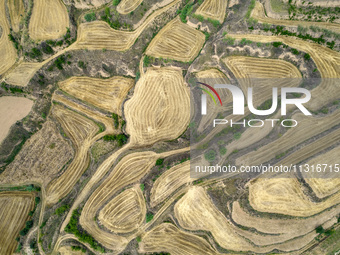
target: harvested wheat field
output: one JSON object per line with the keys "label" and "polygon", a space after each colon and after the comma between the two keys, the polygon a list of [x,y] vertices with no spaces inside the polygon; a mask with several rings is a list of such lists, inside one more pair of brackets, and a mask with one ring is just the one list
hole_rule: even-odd
{"label": "harvested wheat field", "polygon": [[66,33],[69,26],[69,18],[67,10],[64,4],[61,0],[34,0],[34,4],[32,14],[29,25],[29,31],[30,37],[34,40],[50,40],[57,39],[61,37]]}
{"label": "harvested wheat field", "polygon": [[[324,175],[319,173],[304,173],[303,175],[306,181],[313,190],[316,195],[321,198],[324,198],[328,196],[332,195],[336,193],[340,190],[340,182],[339,173],[334,171],[340,171],[335,168],[336,164],[339,164],[340,147],[339,146],[335,148],[312,159],[305,163],[316,166],[319,165],[322,171],[324,170],[324,164],[328,164],[329,166],[333,166],[333,173],[325,173]],[[321,176],[325,176],[325,178],[317,178]],[[329,172],[329,168],[328,166],[326,172]],[[337,139],[339,140],[339,136]],[[337,166],[340,167],[340,165]]]}
{"label": "harvested wheat field", "polygon": [[78,9],[85,9],[96,8],[101,6],[111,1],[109,0],[79,0],[75,1],[71,0],[63,0],[63,1],[66,5],[70,5],[72,4]]}
{"label": "harvested wheat field", "polygon": [[138,229],[139,226],[144,222],[146,213],[146,207],[143,194],[138,184],[134,187],[126,190],[121,193],[117,196],[112,199],[99,213],[98,219],[101,224],[112,232],[119,233],[126,233],[131,232]]}
{"label": "harvested wheat field", "polygon": [[11,22],[11,26],[14,32],[19,32],[19,27],[21,19],[22,20],[25,13],[25,9],[24,5],[23,0],[8,0],[7,4],[8,6],[10,17]]}
{"label": "harvested wheat field", "polygon": [[[321,133],[339,124],[340,118],[340,110],[336,110],[331,114],[324,117],[318,117],[306,116],[299,112],[293,115],[292,118],[299,122],[298,129],[295,130],[294,128],[289,130],[280,137],[274,141],[267,144],[263,146],[256,151],[251,152],[244,155],[236,159],[236,165],[258,165],[266,162],[274,158],[278,155],[285,152],[289,149],[316,135]],[[326,145],[329,141],[327,140],[323,140]]]}
{"label": "harvested wheat field", "polygon": [[226,0],[205,0],[199,7],[195,13],[196,15],[200,15],[207,19],[217,20],[221,23],[223,23],[225,17],[227,4],[229,2]]}
{"label": "harvested wheat field", "polygon": [[[147,152],[139,152],[128,155],[121,159],[117,165],[113,169],[110,174],[98,188],[93,193],[87,201],[82,211],[79,221],[82,227],[104,246],[118,253],[124,250],[129,241],[126,237],[119,236],[101,229],[93,219],[99,210],[113,195],[124,187],[130,184],[137,183],[154,165],[159,155],[153,152],[145,151]],[[122,209],[129,209],[126,207],[122,207]],[[129,213],[125,211],[124,213]]]}
{"label": "harvested wheat field", "polygon": [[171,168],[161,175],[155,182],[151,190],[150,199],[150,207],[154,207],[163,202],[174,192],[183,185],[188,184],[195,180],[194,178],[190,178],[190,160],[183,163],[175,166]]}
{"label": "harvested wheat field", "polygon": [[[199,124],[199,127],[197,128],[198,132],[201,132],[208,127],[211,123],[212,119],[214,119],[219,112],[226,110],[231,109],[230,103],[232,102],[232,97],[231,93],[227,90],[220,90],[219,94],[224,105],[224,106],[214,104],[211,100],[208,100],[207,105],[209,110],[206,115],[202,116],[202,118]],[[211,85],[220,84],[229,84],[230,80],[226,76],[224,73],[217,69],[213,68],[208,68],[210,69],[203,70],[194,74],[199,82],[207,83]]]}
{"label": "harvested wheat field", "polygon": [[307,42],[302,40],[284,36],[269,36],[245,34],[229,34],[228,36],[241,40],[243,38],[257,42],[267,43],[270,42],[282,42],[287,45],[298,50],[308,53],[311,57],[315,63],[320,74],[323,79],[319,85],[311,91],[311,95],[315,94],[319,96],[313,98],[307,103],[304,105],[309,109],[315,111],[319,110],[320,108],[337,99],[340,92],[340,87],[337,83],[337,80],[332,78],[340,78],[339,64],[340,58],[340,53],[332,50],[321,45],[315,43]]}
{"label": "harvested wheat field", "polygon": [[61,198],[68,194],[88,166],[90,158],[88,150],[92,144],[92,140],[99,130],[99,128],[96,123],[60,105],[54,105],[52,111],[53,118],[56,118],[61,125],[62,129],[71,140],[75,148],[75,157],[68,167],[62,174],[62,175],[50,182],[46,190],[47,198],[47,204],[54,204]]}
{"label": "harvested wheat field", "polygon": [[133,31],[127,31],[115,30],[110,27],[109,24],[103,21],[97,21],[84,23],[80,24],[77,34],[77,41],[75,44],[75,49],[101,50],[104,49],[109,50],[124,51],[128,50],[134,43],[139,36],[150,23],[159,15],[165,12],[175,5],[180,1],[176,0],[169,4],[155,11],[137,28]]}
{"label": "harvested wheat field", "polygon": [[0,128],[1,126],[0,133],[0,143],[4,140],[7,135],[9,131],[11,126],[17,121],[20,120],[29,114],[33,105],[33,101],[29,99],[22,97],[2,96],[4,97],[0,97]]}
{"label": "harvested wheat field", "polygon": [[316,22],[306,21],[290,20],[276,19],[269,17],[266,16],[263,4],[257,1],[256,2],[255,7],[252,12],[251,17],[257,20],[262,23],[266,23],[278,25],[289,26],[302,26],[306,27],[313,26],[317,26],[322,28],[331,30],[335,32],[340,33],[340,24],[327,22]]}
{"label": "harvested wheat field", "polygon": [[205,35],[201,32],[195,29],[184,23],[177,16],[163,28],[155,37],[151,42],[146,50],[145,54],[153,57],[169,59],[185,62],[189,62],[193,60],[198,54],[203,46],[205,39]]}
{"label": "harvested wheat field", "polygon": [[72,249],[72,248],[68,246],[64,246],[60,248],[59,247],[58,253],[59,251],[60,255],[79,255],[86,254],[84,253],[80,250],[77,251]]}
{"label": "harvested wheat field", "polygon": [[0,0],[0,25],[2,32],[0,36],[0,54],[1,58],[0,65],[0,75],[1,75],[7,71],[16,61],[17,54],[16,50],[13,45],[13,44],[9,39],[8,34],[10,34],[10,29],[8,21],[5,14],[6,12],[5,4],[5,0]]}
{"label": "harvested wheat field", "polygon": [[140,5],[143,0],[122,0],[117,7],[117,11],[121,14],[124,15],[128,14],[133,11]]}
{"label": "harvested wheat field", "polygon": [[34,207],[34,200],[35,194],[32,192],[0,192],[0,216],[1,220],[0,227],[0,254],[13,254],[18,244],[18,243],[15,239],[19,236],[19,232],[24,228],[26,221],[29,217],[29,213]]}
{"label": "harvested wheat field", "polygon": [[189,255],[193,254],[198,255],[211,255],[220,254],[216,250],[212,248],[210,244],[204,239],[195,235],[181,231],[175,226],[171,224],[167,223],[163,223],[153,229],[142,236],[142,240],[139,246],[139,253],[164,252],[168,252],[173,255]]}
{"label": "harvested wheat field", "polygon": [[116,113],[120,115],[122,114],[121,107],[123,101],[134,84],[134,80],[130,78],[127,78],[119,76],[116,76],[109,79],[104,79],[85,77],[73,77],[59,83],[59,88],[62,90],[75,97],[99,108],[107,111]]}
{"label": "harvested wheat field", "polygon": [[71,146],[60,134],[55,123],[51,121],[47,121],[43,126],[43,128],[26,141],[22,149],[16,157],[14,161],[10,164],[0,176],[1,183],[11,183],[15,184],[27,182],[27,181],[41,183],[44,187],[53,179],[57,176],[58,172],[62,170],[63,166],[72,159],[74,153]]}
{"label": "harvested wheat field", "polygon": [[41,63],[35,63],[23,62],[19,64],[5,76],[4,81],[9,84],[19,86],[27,86],[27,85],[36,72],[41,68],[43,64]]}
{"label": "harvested wheat field", "polygon": [[273,178],[269,179],[263,178],[252,181],[249,187],[249,204],[256,210],[262,212],[276,213],[300,217],[309,217],[321,212],[339,203],[340,199],[340,194],[338,193],[321,202],[317,203],[310,200],[308,196],[304,193],[302,184],[295,178]]}
{"label": "harvested wheat field", "polygon": [[126,132],[130,134],[130,142],[132,146],[152,144],[161,140],[169,140],[174,139],[181,135],[186,129],[189,122],[190,114],[190,105],[189,90],[185,84],[183,79],[181,70],[173,68],[149,68],[145,74],[139,80],[136,85],[133,97],[125,103],[124,107],[127,124]]}
{"label": "harvested wheat field", "polygon": [[301,72],[292,64],[286,61],[278,59],[269,59],[252,57],[238,56],[231,56],[222,60],[231,71],[239,82],[240,86],[244,93],[247,93],[247,89],[250,87],[254,87],[253,94],[253,100],[254,107],[261,105],[264,102],[272,97],[272,87],[282,88],[283,87],[298,87],[302,80]]}
{"label": "harvested wheat field", "polygon": [[174,213],[181,227],[194,231],[203,230],[211,232],[212,235],[218,244],[224,248],[229,250],[242,251],[248,251],[253,250],[253,246],[235,232],[232,226],[225,217],[214,205],[202,187],[193,187],[175,204]]}
{"label": "harvested wheat field", "polygon": [[332,208],[315,216],[304,218],[289,219],[271,218],[263,216],[260,217],[252,215],[243,209],[238,202],[234,202],[232,208],[232,219],[238,224],[249,228],[253,228],[260,232],[265,233],[272,234],[276,234],[282,238],[283,242],[285,237],[291,239],[314,231],[316,227],[321,225],[333,218],[337,216],[340,212],[340,205]]}

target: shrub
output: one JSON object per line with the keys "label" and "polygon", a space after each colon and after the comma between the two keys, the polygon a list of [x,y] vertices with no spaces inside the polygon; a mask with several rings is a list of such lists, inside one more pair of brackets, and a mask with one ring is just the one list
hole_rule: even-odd
{"label": "shrub", "polygon": [[68,205],[64,205],[60,207],[55,210],[55,214],[59,216],[61,215],[71,207]]}
{"label": "shrub", "polygon": [[93,12],[89,13],[87,13],[84,17],[87,22],[90,22],[96,20],[96,14]]}
{"label": "shrub", "polygon": [[216,156],[216,152],[212,149],[208,150],[207,152],[205,152],[204,156],[207,161],[209,162],[213,162],[215,160]]}
{"label": "shrub", "polygon": [[307,53],[305,53],[304,56],[305,59],[308,60],[311,58],[309,54]]}
{"label": "shrub", "polygon": [[238,138],[239,140],[242,134],[240,132],[236,132],[234,135],[234,139],[238,140]]}
{"label": "shrub", "polygon": [[120,147],[127,143],[128,137],[124,134],[118,134],[116,137],[117,143],[119,147]]}
{"label": "shrub", "polygon": [[159,166],[163,164],[164,160],[163,158],[160,158],[156,160],[156,165]]}
{"label": "shrub", "polygon": [[116,6],[120,3],[120,0],[113,0],[113,5]]}
{"label": "shrub", "polygon": [[292,50],[291,50],[294,55],[298,55],[299,53],[299,51],[298,50],[293,48]]}
{"label": "shrub", "polygon": [[112,116],[112,117],[114,120],[114,125],[116,129],[118,128],[119,124],[119,118],[118,114],[113,113]]}
{"label": "shrub", "polygon": [[141,190],[144,191],[145,187],[145,186],[142,182],[140,185]]}
{"label": "shrub", "polygon": [[147,213],[146,216],[146,223],[150,222],[153,218],[155,216],[151,213]]}
{"label": "shrub", "polygon": [[316,226],[315,232],[316,230],[316,233],[320,234],[324,233],[324,230],[322,226],[321,225],[317,227]]}
{"label": "shrub", "polygon": [[280,42],[274,42],[271,44],[275,47],[278,47],[284,43]]}
{"label": "shrub", "polygon": [[220,147],[219,151],[221,155],[225,155],[227,151],[228,150],[224,147]]}

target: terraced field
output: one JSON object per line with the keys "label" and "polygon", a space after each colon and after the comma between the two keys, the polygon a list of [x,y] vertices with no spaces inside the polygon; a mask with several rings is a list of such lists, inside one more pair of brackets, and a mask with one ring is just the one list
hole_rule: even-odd
{"label": "terraced field", "polygon": [[189,122],[190,113],[189,92],[184,82],[180,69],[170,68],[149,68],[145,74],[141,78],[136,85],[133,97],[124,104],[125,115],[127,122],[127,131],[130,135],[130,141],[131,145],[136,146],[151,144],[161,140],[169,140],[174,139],[181,135],[185,130]]}
{"label": "terraced field", "polygon": [[134,84],[133,79],[122,77],[113,77],[109,79],[102,79],[86,77],[73,77],[60,83],[59,84],[60,89],[75,97],[84,101],[99,108],[107,111],[116,113],[120,115],[122,114],[121,109],[122,103],[126,96],[128,92]]}
{"label": "terraced field", "polygon": [[179,18],[177,17],[166,25],[156,36],[151,42],[146,50],[146,54],[153,57],[160,58],[171,59],[186,62],[192,61],[196,57],[200,51],[205,41],[205,37],[203,33],[194,29],[186,24],[181,22]]}
{"label": "terraced field", "polygon": [[142,2],[142,0],[122,0],[117,7],[117,11],[121,14],[125,15],[130,13],[136,9]]}
{"label": "terraced field", "polygon": [[0,204],[1,208],[0,215],[1,220],[0,229],[1,233],[0,240],[0,254],[13,254],[18,244],[16,237],[18,236],[21,229],[24,228],[25,223],[29,216],[29,212],[33,209],[34,205],[34,193],[28,192],[0,192]]}
{"label": "terraced field", "polygon": [[66,32],[69,25],[69,19],[67,10],[64,4],[61,0],[34,0],[34,5],[29,25],[29,31],[30,37],[34,40],[50,40],[57,39],[63,36]]}
{"label": "terraced field", "polygon": [[24,16],[25,11],[25,7],[23,1],[24,0],[11,0],[7,2],[7,3],[9,11],[11,23],[11,26],[14,32],[19,32],[19,26],[23,16]]}
{"label": "terraced field", "polygon": [[224,0],[206,0],[200,6],[194,14],[201,15],[206,19],[218,20],[220,22],[218,23],[223,23],[225,17],[227,4],[228,2]]}

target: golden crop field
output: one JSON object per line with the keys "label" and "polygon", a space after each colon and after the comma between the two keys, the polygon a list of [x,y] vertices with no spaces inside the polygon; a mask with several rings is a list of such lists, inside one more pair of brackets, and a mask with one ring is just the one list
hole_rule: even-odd
{"label": "golden crop field", "polygon": [[113,77],[109,79],[104,79],[85,77],[73,77],[59,83],[59,88],[64,91],[73,96],[84,101],[101,109],[121,115],[121,105],[127,94],[134,84],[134,80],[129,78],[121,77]]}
{"label": "golden crop field", "polygon": [[[124,187],[130,184],[137,183],[150,169],[154,165],[158,155],[153,152],[145,151],[147,152],[139,152],[128,155],[121,159],[105,180],[93,193],[87,201],[82,211],[80,218],[80,223],[83,228],[94,237],[103,245],[108,248],[113,250],[118,253],[124,250],[129,240],[125,237],[116,235],[118,234],[108,232],[100,228],[93,219],[98,211],[113,195]],[[121,209],[129,210],[129,206],[125,207]],[[125,211],[126,215],[129,212]]]}
{"label": "golden crop field", "polygon": [[137,146],[151,144],[161,140],[168,140],[175,139],[184,132],[188,124],[190,115],[189,91],[184,82],[180,69],[170,68],[149,68],[137,83],[135,89],[133,97],[124,104],[125,115],[127,122],[127,132],[131,135],[130,144]]}
{"label": "golden crop field", "polygon": [[[278,59],[270,59],[239,56],[232,56],[223,60],[227,67],[231,70],[235,77],[239,82],[241,88],[245,94],[249,86],[254,88],[253,94],[254,102],[253,100],[254,107],[258,106],[270,98],[272,98],[272,87],[298,87],[302,77],[300,71],[292,64],[286,61]],[[289,78],[287,79],[277,79],[279,78]],[[272,79],[276,79],[274,84]]]}
{"label": "golden crop field", "polygon": [[198,31],[184,23],[182,23],[178,16],[176,18],[167,24],[156,36],[151,42],[146,50],[146,55],[153,56],[151,57],[170,59],[186,62],[192,61],[198,54],[203,46],[205,40],[205,36],[202,32]]}
{"label": "golden crop field", "polygon": [[190,160],[183,163],[175,166],[171,168],[161,175],[155,182],[152,188],[150,198],[150,207],[154,207],[163,202],[174,192],[179,188],[184,185],[189,184],[196,179],[190,177]]}
{"label": "golden crop field", "polygon": [[117,11],[121,14],[125,15],[130,13],[136,9],[141,3],[144,0],[122,0],[117,7]]}
{"label": "golden crop field", "polygon": [[11,26],[14,32],[19,32],[19,26],[22,19],[24,15],[25,11],[25,7],[23,1],[24,0],[9,0],[7,3],[7,4],[9,11],[11,23]]}
{"label": "golden crop field", "polygon": [[266,16],[263,4],[257,1],[255,3],[255,7],[252,13],[251,17],[259,21],[259,22],[273,24],[277,25],[292,26],[298,26],[298,25],[306,27],[312,26],[316,26],[327,29],[331,30],[338,33],[340,32],[340,24],[328,22],[320,22],[304,21],[292,20],[274,19]]}
{"label": "golden crop field", "polygon": [[50,40],[57,39],[63,36],[66,32],[69,25],[69,18],[67,10],[64,4],[61,0],[34,0],[34,5],[29,25],[29,31],[30,37],[34,40]]}
{"label": "golden crop field", "polygon": [[7,71],[16,61],[17,54],[15,49],[12,43],[9,39],[8,35],[10,32],[10,26],[5,14],[5,0],[0,0],[0,25],[2,32],[0,36],[0,54],[1,58],[0,65],[0,75],[1,75]]}
{"label": "golden crop field", "polygon": [[200,4],[200,6],[194,14],[201,15],[206,19],[218,20],[221,23],[223,23],[225,17],[226,11],[226,9],[228,1],[224,0],[205,0],[201,6]]}
{"label": "golden crop field", "polygon": [[34,63],[22,62],[17,65],[11,72],[6,75],[4,80],[8,83],[12,85],[23,86],[27,86],[27,85],[36,72],[42,67],[42,63]]}
{"label": "golden crop field", "polygon": [[184,232],[180,230],[172,224],[166,223],[162,223],[148,232],[142,236],[142,241],[140,245],[139,251],[142,253],[158,252],[162,252],[166,251],[174,255],[192,254],[203,255],[210,255],[221,254],[214,250],[207,241],[202,238],[192,234]]}
{"label": "golden crop field", "polygon": [[79,178],[87,168],[89,161],[88,149],[92,143],[91,141],[99,130],[99,127],[92,121],[70,110],[59,105],[54,105],[52,112],[53,115],[61,125],[63,130],[71,140],[75,148],[75,155],[73,160],[65,171],[58,177],[50,182],[46,190],[47,198],[47,204],[54,204],[61,198],[67,195]]}
{"label": "golden crop field", "polygon": [[15,240],[19,233],[22,228],[24,228],[25,223],[29,216],[29,212],[33,209],[34,205],[34,193],[30,192],[0,192],[0,208],[1,206],[0,215],[1,220],[0,227],[0,254],[13,254],[18,244],[19,243]]}
{"label": "golden crop field", "polygon": [[73,150],[70,144],[66,141],[64,139],[59,132],[55,123],[51,121],[47,121],[44,125],[42,129],[32,136],[24,145],[22,149],[13,161],[0,176],[1,183],[23,183],[29,181],[40,183],[45,187],[50,181],[56,177],[66,163],[73,158],[74,154]]}
{"label": "golden crop field", "polygon": [[126,233],[131,232],[138,229],[139,226],[144,222],[146,213],[146,207],[143,194],[138,184],[136,187],[126,190],[121,193],[117,196],[110,200],[99,213],[98,218],[99,222],[108,229],[113,232],[118,233]]}

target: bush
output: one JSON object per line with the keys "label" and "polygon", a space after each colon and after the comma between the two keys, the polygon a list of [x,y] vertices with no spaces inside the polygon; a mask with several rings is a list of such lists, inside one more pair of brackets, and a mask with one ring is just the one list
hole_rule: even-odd
{"label": "bush", "polygon": [[51,46],[50,47],[47,43],[43,43],[41,44],[42,48],[42,51],[47,54],[54,54],[54,51]]}
{"label": "bush", "polygon": [[238,138],[239,140],[242,134],[239,132],[238,132],[234,134],[234,139],[238,140]]}
{"label": "bush", "polygon": [[118,134],[116,137],[117,143],[119,147],[120,147],[127,143],[128,137],[124,134]]}
{"label": "bush", "polygon": [[212,23],[215,28],[221,25],[219,21],[217,20],[213,20],[215,19],[208,18],[208,22]]}
{"label": "bush", "polygon": [[162,158],[160,158],[156,160],[156,165],[158,166],[163,165],[164,159]]}
{"label": "bush", "polygon": [[90,22],[96,20],[96,15],[93,11],[92,13],[89,13],[84,16],[85,20],[88,22]]}
{"label": "bush", "polygon": [[61,215],[69,209],[71,207],[68,205],[64,205],[60,207],[55,210],[55,214],[59,216]]}
{"label": "bush", "polygon": [[113,0],[113,5],[116,6],[120,3],[120,0]]}
{"label": "bush", "polygon": [[141,190],[144,191],[145,187],[145,186],[142,182],[140,185]]}
{"label": "bush", "polygon": [[274,42],[272,43],[274,47],[278,47],[284,43],[281,42]]}
{"label": "bush", "polygon": [[220,147],[219,151],[221,155],[225,155],[227,151],[228,150],[224,147]]}
{"label": "bush", "polygon": [[307,53],[305,53],[304,56],[305,59],[308,60],[311,58],[309,54]]}
{"label": "bush", "polygon": [[119,118],[118,114],[113,113],[112,116],[112,117],[114,120],[114,125],[116,129],[118,128],[119,124]]}
{"label": "bush", "polygon": [[299,53],[299,51],[298,50],[293,48],[292,50],[291,50],[294,55],[298,55]]}
{"label": "bush", "polygon": [[142,238],[141,240],[141,236],[137,236],[136,240],[138,243],[141,242]]}
{"label": "bush", "polygon": [[150,222],[153,218],[155,216],[151,213],[147,213],[146,216],[146,223]]}
{"label": "bush", "polygon": [[320,234],[324,233],[324,230],[322,226],[321,225],[317,227],[316,226],[315,232],[316,230],[316,233]]}
{"label": "bush", "polygon": [[212,149],[208,150],[207,152],[205,152],[204,156],[207,161],[209,162],[213,162],[215,160],[216,156],[216,152]]}
{"label": "bush", "polygon": [[234,45],[235,41],[235,38],[233,38],[229,36],[228,36],[222,40],[224,41],[228,44],[230,45]]}

